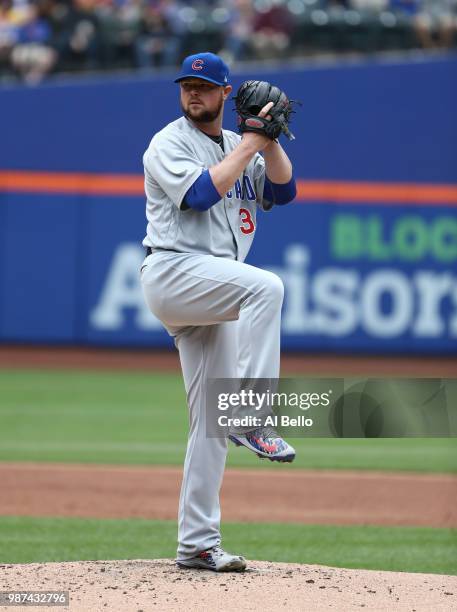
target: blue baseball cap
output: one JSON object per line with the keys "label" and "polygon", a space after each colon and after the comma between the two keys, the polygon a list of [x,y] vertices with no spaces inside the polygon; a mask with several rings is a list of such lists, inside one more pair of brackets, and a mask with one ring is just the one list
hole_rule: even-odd
{"label": "blue baseball cap", "polygon": [[186,57],[183,61],[180,75],[176,78],[174,82],[178,82],[183,79],[191,77],[198,78],[208,81],[220,86],[224,86],[228,84],[229,68],[219,56],[209,52],[204,52]]}

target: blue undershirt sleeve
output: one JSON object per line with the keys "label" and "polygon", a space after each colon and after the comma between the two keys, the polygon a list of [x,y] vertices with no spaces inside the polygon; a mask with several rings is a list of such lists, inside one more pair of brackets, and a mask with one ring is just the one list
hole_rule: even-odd
{"label": "blue undershirt sleeve", "polygon": [[264,190],[263,195],[266,200],[268,200],[276,205],[283,205],[292,201],[296,196],[296,184],[295,179],[293,175],[289,182],[284,184],[278,184],[271,182],[266,176],[265,179]]}
{"label": "blue undershirt sleeve", "polygon": [[181,207],[182,211],[191,208],[202,212],[207,210],[222,199],[215,187],[208,169],[204,170],[200,176],[191,186],[185,194]]}

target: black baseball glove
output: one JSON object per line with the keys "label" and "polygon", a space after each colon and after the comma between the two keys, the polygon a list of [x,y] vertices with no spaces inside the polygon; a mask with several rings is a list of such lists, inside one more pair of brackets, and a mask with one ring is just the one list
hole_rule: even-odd
{"label": "black baseball glove", "polygon": [[[296,139],[290,131],[288,126],[293,112],[292,105],[294,101],[289,100],[285,93],[278,88],[265,81],[249,80],[242,83],[237,92],[234,98],[238,115],[238,129],[240,133],[249,131],[263,134],[272,140],[276,140],[282,132],[291,140]],[[269,101],[275,104],[268,113],[271,117],[270,120],[257,116],[261,110]]]}

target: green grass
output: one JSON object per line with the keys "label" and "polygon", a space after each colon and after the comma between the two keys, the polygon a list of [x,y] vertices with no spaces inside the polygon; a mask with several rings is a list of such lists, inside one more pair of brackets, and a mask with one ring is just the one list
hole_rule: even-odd
{"label": "green grass", "polygon": [[[286,524],[250,524],[226,523],[223,528],[224,546],[251,559],[330,565],[340,567],[448,574],[457,574],[457,530],[407,527],[341,526],[325,526]],[[0,517],[0,563],[19,563],[72,560],[169,558],[175,556],[176,542],[176,523],[171,521],[71,519]]]}
{"label": "green grass", "polygon": [[[96,462],[100,463],[181,465],[184,457],[188,422],[183,383],[179,374],[125,372],[0,370],[0,461]],[[290,468],[409,470],[429,472],[457,472],[457,439],[304,439],[294,438],[290,440],[297,449],[297,458]],[[261,462],[250,452],[232,447],[228,461],[229,466],[281,469],[285,466],[274,466],[269,462]]]}

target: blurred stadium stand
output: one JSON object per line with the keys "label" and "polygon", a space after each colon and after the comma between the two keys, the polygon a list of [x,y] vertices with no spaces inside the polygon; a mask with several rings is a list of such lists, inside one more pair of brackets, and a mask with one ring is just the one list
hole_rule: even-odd
{"label": "blurred stadium stand", "polygon": [[159,69],[177,65],[186,54],[207,50],[222,53],[230,63],[307,57],[319,54],[369,53],[396,50],[450,48],[457,45],[457,0],[192,0],[188,3],[177,0],[0,0],[0,81],[23,80],[33,84],[54,73],[82,71]]}

